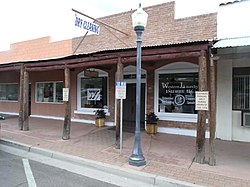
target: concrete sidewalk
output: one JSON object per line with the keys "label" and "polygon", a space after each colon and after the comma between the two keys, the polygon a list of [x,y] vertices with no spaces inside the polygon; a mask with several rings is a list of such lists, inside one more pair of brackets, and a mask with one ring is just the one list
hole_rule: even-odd
{"label": "concrete sidewalk", "polygon": [[18,118],[8,118],[5,120],[0,121],[1,125],[1,138],[11,141],[19,142],[28,145],[32,148],[40,148],[67,154],[111,165],[125,169],[128,168],[134,170],[187,182],[207,186],[250,186],[250,143],[231,142],[216,140],[216,154],[217,166],[210,166],[206,164],[198,164],[192,162],[195,152],[195,138],[192,137],[164,134],[159,133],[155,135],[151,136],[143,132],[141,133],[142,149],[147,162],[146,166],[140,167],[136,167],[128,165],[128,159],[132,152],[134,139],[134,133],[123,132],[124,137],[122,155],[120,155],[120,150],[115,148],[115,131],[110,127],[97,128],[93,125],[77,123],[72,123],[71,130],[71,140],[62,140],[63,121],[34,118],[30,118],[30,131],[18,131]]}

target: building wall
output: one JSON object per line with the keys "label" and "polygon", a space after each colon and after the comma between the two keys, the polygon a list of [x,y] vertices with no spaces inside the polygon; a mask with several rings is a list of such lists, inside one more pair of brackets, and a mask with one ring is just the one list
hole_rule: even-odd
{"label": "building wall", "polygon": [[[143,8],[148,14],[148,18],[147,25],[143,34],[143,40],[142,45],[147,46],[162,45],[169,44],[184,43],[190,41],[202,41],[211,40],[215,38],[217,33],[216,28],[217,20],[216,18],[217,14],[215,13],[201,15],[183,18],[181,19],[175,19],[175,2],[170,2],[152,6]],[[100,24],[101,30],[99,35],[92,35],[86,36],[82,42],[81,42],[82,38],[83,37],[73,38],[73,52],[81,41],[80,47],[76,50],[76,53],[87,53],[111,49],[136,47],[136,34],[132,27],[132,22],[131,15],[135,10],[131,11],[125,12],[101,18],[98,18],[102,21],[128,34],[127,36],[119,32],[109,28],[107,28]]]}
{"label": "building wall", "polygon": [[32,60],[45,59],[59,57],[67,56],[71,54],[72,54],[72,40],[64,40],[55,42],[51,42],[51,37],[42,37],[44,38],[40,38],[21,42],[15,43],[10,45],[10,50],[4,51],[0,51],[0,64],[13,62],[28,61]]}
{"label": "building wall", "polygon": [[56,70],[58,71],[39,72],[30,72],[31,93],[31,115],[51,116],[62,117],[64,116],[64,106],[61,102],[60,104],[56,103],[38,103],[35,101],[36,93],[36,83],[39,82],[61,81],[64,81],[64,74],[63,70]]}
{"label": "building wall", "polygon": [[[232,109],[232,98],[233,100],[232,91],[233,71],[232,71],[234,67],[250,67],[250,58],[240,58],[242,59],[220,60],[218,62],[218,67],[217,78],[218,76],[217,85],[217,120],[216,137],[225,140],[245,141],[250,142],[250,128],[245,127],[241,125],[241,111],[237,111]],[[220,49],[217,54],[227,54],[243,52],[250,52],[250,47],[241,47],[239,48]]]}
{"label": "building wall", "polygon": [[[18,102],[14,101],[0,101],[0,113],[18,113],[19,111],[19,106]],[[17,83],[19,86],[19,73],[15,71],[11,71],[7,72],[1,72],[0,75],[0,83]]]}
{"label": "building wall", "polygon": [[236,1],[233,3],[229,3],[225,5],[221,5],[219,8],[218,15],[218,26],[217,30],[218,36],[217,36],[219,39],[224,38],[231,38],[236,37],[249,36],[250,32],[250,27],[249,20],[250,14],[249,10],[250,6],[250,1]]}

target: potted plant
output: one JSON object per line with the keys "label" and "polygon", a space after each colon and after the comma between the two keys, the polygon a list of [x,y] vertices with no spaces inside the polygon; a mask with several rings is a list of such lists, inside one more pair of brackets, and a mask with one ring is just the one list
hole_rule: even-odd
{"label": "potted plant", "polygon": [[94,111],[96,116],[95,123],[96,126],[99,127],[103,127],[105,122],[106,114],[105,110],[103,109],[99,109],[95,111]]}
{"label": "potted plant", "polygon": [[155,134],[157,133],[158,123],[159,118],[157,116],[154,112],[150,112],[149,114],[146,114],[146,130],[148,134]]}

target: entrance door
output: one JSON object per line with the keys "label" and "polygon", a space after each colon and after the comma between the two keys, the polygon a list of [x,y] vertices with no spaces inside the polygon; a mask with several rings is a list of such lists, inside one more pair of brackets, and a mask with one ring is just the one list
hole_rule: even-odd
{"label": "entrance door", "polygon": [[[136,119],[136,85],[135,83],[129,84],[127,83],[126,91],[127,93],[126,98],[127,99],[123,100],[123,130],[126,131],[134,132],[135,131]],[[145,128],[145,83],[142,83],[141,86],[141,109],[140,122],[140,126],[141,130],[144,130]]]}

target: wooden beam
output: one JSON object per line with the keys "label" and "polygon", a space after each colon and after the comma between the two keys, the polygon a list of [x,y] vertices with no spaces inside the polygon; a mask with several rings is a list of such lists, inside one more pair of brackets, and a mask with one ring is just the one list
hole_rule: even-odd
{"label": "wooden beam", "polygon": [[[202,110],[201,110],[199,111],[198,112],[197,133],[196,140],[196,152],[194,160],[195,162],[203,164],[205,161],[205,133],[206,127],[205,129],[206,121],[206,111]],[[207,89],[207,63],[206,54],[204,50],[201,51],[201,55],[199,58],[199,91],[206,91]]]}
{"label": "wooden beam", "polygon": [[[84,63],[85,63],[97,61],[101,61],[108,60],[106,61],[117,59],[118,54],[123,60],[123,63],[126,63],[126,59],[131,57],[136,59],[136,49],[129,49],[131,50],[115,51],[108,52],[85,55],[76,55],[71,57],[73,58],[64,59],[66,58],[47,60],[36,62],[37,61],[27,63],[24,65],[28,68],[33,67],[38,67],[54,65],[53,66],[68,64],[67,65],[71,64]],[[176,47],[171,46],[159,48],[147,48],[143,49],[142,53],[142,57],[144,56],[148,56],[165,59],[164,55],[168,55],[167,59],[171,58],[175,58],[174,54],[183,54],[185,58],[185,53],[190,55],[191,56],[195,56],[199,55],[201,49],[207,49],[208,45],[209,44],[195,44],[197,45],[178,46],[174,46]],[[181,55],[177,55],[178,58]],[[135,60],[133,59],[132,59],[133,62]],[[129,60],[130,63],[132,61],[130,60]],[[153,59],[148,59],[151,60]]]}
{"label": "wooden beam", "polygon": [[67,140],[70,139],[70,135],[71,119],[71,106],[70,91],[71,93],[70,88],[71,90],[70,85],[70,72],[69,68],[65,67],[64,73],[65,79],[65,86],[63,87],[68,88],[69,91],[68,96],[68,101],[64,101],[65,107],[65,115],[64,119],[63,134],[62,138],[63,140]]}
{"label": "wooden beam", "polygon": [[[67,66],[69,69],[76,68],[87,67],[85,68],[90,67],[96,67],[108,65],[115,64],[117,63],[117,57],[116,59],[108,60],[98,61],[94,61],[86,63],[67,64]],[[42,67],[31,67],[25,68],[29,71],[47,71],[60,69],[64,69],[65,67],[65,65],[60,65],[56,66],[52,64],[50,64],[50,65]]]}
{"label": "wooden beam", "polygon": [[216,164],[215,151],[215,140],[216,122],[216,63],[213,59],[210,59],[210,97],[210,108],[209,127],[210,132],[209,145],[209,165],[213,166]]}
{"label": "wooden beam", "polygon": [[21,66],[12,66],[14,65],[8,66],[4,66],[0,65],[0,72],[5,71],[16,71],[20,70]]}
{"label": "wooden beam", "polygon": [[29,73],[25,70],[24,69],[24,74],[23,89],[23,93],[24,91],[23,96],[23,129],[24,131],[28,131],[29,129]]}
{"label": "wooden beam", "polygon": [[[142,62],[153,61],[157,61],[166,60],[182,58],[187,58],[198,57],[200,56],[200,52],[184,52],[182,53],[165,54],[157,55],[159,54],[155,55],[145,56],[144,54],[142,57]],[[132,57],[128,57],[123,59],[123,63],[137,62],[136,61],[136,56]]]}
{"label": "wooden beam", "polygon": [[[116,99],[116,139],[115,144],[117,149],[121,148],[120,147],[120,118],[123,116],[120,116],[121,105],[121,101],[120,99]],[[121,61],[121,59],[119,56],[117,66],[116,78],[116,82],[120,82],[123,81],[123,65]]]}
{"label": "wooden beam", "polygon": [[23,107],[24,109],[23,104],[24,86],[24,66],[25,65],[21,64],[20,74],[19,89],[19,129],[22,130],[23,130]]}

